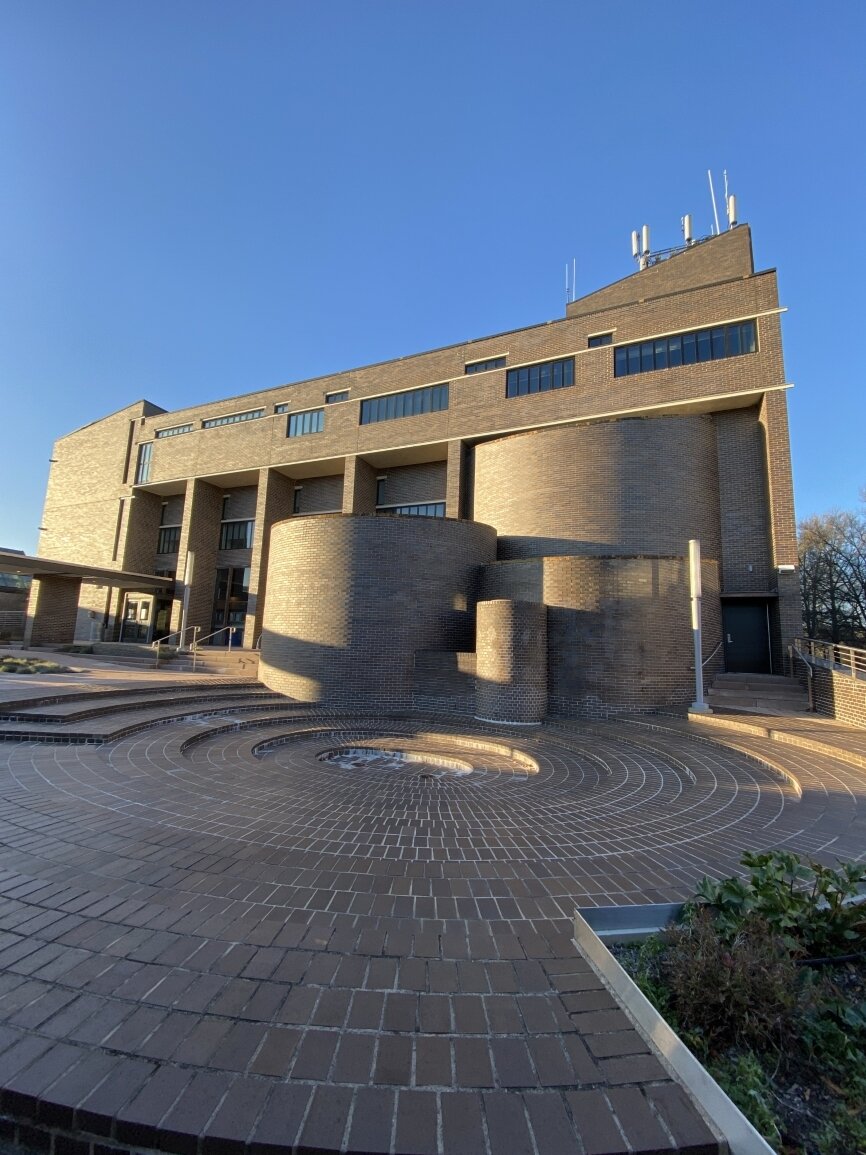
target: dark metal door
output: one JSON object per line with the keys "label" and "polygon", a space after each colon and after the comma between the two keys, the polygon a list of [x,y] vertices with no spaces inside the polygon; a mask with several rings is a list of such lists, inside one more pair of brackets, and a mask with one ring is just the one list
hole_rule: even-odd
{"label": "dark metal door", "polygon": [[768,608],[765,602],[743,602],[723,602],[723,618],[725,669],[729,672],[771,673],[768,623]]}

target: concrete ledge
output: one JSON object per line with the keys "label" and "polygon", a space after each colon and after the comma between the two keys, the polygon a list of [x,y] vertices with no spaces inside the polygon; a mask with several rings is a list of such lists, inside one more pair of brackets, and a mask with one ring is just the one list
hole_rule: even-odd
{"label": "concrete ledge", "polygon": [[[775,1155],[773,1148],[766,1142],[642,993],[581,914],[574,912],[574,940],[581,953],[656,1053],[663,1064],[686,1091],[713,1130],[727,1142],[731,1155]],[[645,908],[644,922],[653,920],[652,908]],[[633,919],[641,907],[630,907]]]}

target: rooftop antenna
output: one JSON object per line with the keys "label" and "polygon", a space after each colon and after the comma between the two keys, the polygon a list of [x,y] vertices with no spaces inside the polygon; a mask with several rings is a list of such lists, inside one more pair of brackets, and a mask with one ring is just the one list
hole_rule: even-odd
{"label": "rooftop antenna", "polygon": [[649,262],[650,250],[650,237],[649,226],[645,224],[640,231],[636,230],[632,230],[632,256],[638,263],[639,271],[645,270]]}
{"label": "rooftop antenna", "polygon": [[576,259],[577,258],[573,257],[572,268],[572,302],[576,301]]}
{"label": "rooftop antenna", "polygon": [[566,304],[568,304],[570,299],[569,292],[569,269],[567,261],[565,264],[565,296]]}
{"label": "rooftop antenna", "polygon": [[715,235],[720,234],[720,227],[716,201],[711,171],[709,168],[707,172],[711,196],[715,225]]}
{"label": "rooftop antenna", "polygon": [[692,224],[692,218],[691,214],[685,214],[681,219],[681,225],[684,239],[686,246],[692,246],[694,243]]}

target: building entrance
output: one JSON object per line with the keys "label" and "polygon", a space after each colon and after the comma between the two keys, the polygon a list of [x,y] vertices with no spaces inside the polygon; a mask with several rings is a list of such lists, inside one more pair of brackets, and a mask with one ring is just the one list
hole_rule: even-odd
{"label": "building entrance", "polygon": [[244,627],[248,604],[250,572],[250,567],[225,567],[216,570],[215,592],[211,628],[212,635],[208,644],[220,646],[242,646],[244,641]]}
{"label": "building entrance", "polygon": [[769,607],[767,601],[724,601],[722,607],[723,619],[725,668],[729,672],[767,673],[772,673],[770,647],[769,622]]}

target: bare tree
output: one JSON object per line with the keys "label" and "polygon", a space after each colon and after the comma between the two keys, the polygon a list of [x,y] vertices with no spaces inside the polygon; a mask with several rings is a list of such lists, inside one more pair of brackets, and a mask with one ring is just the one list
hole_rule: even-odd
{"label": "bare tree", "polygon": [[[855,646],[866,644],[866,512],[834,511],[826,514],[814,516],[801,523],[799,542],[804,627],[808,636]],[[866,500],[866,490],[861,496]]]}

